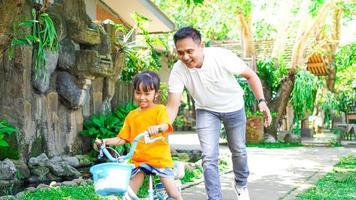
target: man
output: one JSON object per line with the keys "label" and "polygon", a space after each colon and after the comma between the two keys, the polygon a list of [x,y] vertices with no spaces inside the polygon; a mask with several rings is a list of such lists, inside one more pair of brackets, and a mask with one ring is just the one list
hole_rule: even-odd
{"label": "man", "polygon": [[179,59],[175,64],[171,72],[169,80],[169,93],[167,107],[169,115],[173,122],[177,114],[184,87],[186,87],[191,96],[194,98],[196,107],[196,127],[202,151],[202,162],[204,173],[205,185],[209,200],[223,199],[222,198],[218,167],[219,145],[219,139],[222,120],[227,134],[228,145],[232,154],[233,170],[235,175],[234,186],[238,199],[249,199],[247,187],[247,179],[249,174],[245,141],[246,118],[244,110],[243,91],[236,80],[235,75],[239,75],[246,78],[258,101],[259,110],[264,113],[265,119],[265,126],[269,125],[272,119],[264,97],[261,82],[257,75],[240,59],[230,51],[220,48],[204,48],[200,32],[191,27],[184,27],[176,32],[174,36],[174,40]]}

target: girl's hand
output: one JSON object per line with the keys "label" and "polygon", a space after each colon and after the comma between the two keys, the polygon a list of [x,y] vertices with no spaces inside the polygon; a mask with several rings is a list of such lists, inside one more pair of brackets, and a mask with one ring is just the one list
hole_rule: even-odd
{"label": "girl's hand", "polygon": [[147,130],[150,135],[151,136],[159,133],[162,132],[162,127],[160,125],[156,125],[154,126],[150,126]]}
{"label": "girl's hand", "polygon": [[99,146],[100,145],[105,145],[104,139],[98,139],[98,137],[95,141],[95,144]]}

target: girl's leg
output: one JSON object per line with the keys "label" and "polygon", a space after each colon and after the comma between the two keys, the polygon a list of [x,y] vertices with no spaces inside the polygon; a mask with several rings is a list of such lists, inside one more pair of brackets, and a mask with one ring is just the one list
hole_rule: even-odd
{"label": "girl's leg", "polygon": [[176,200],[183,200],[183,199],[174,181],[174,179],[165,177],[160,177],[160,181],[164,184],[166,192],[167,192],[168,196]]}
{"label": "girl's leg", "polygon": [[137,194],[144,180],[145,175],[144,172],[141,171],[139,172],[131,179],[130,184],[131,189],[133,190],[135,194]]}

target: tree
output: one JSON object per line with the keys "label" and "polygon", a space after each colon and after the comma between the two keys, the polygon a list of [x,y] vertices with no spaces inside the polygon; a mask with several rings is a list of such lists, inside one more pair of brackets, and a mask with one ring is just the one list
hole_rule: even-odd
{"label": "tree", "polygon": [[[311,24],[306,28],[301,33],[297,38],[293,49],[290,68],[289,69],[288,75],[284,81],[283,86],[281,89],[279,97],[272,103],[272,110],[276,112],[277,114],[272,123],[272,132],[276,132],[278,126],[284,114],[287,105],[289,101],[290,95],[294,85],[295,76],[297,71],[298,66],[302,66],[304,64],[303,55],[307,41],[311,38],[314,38],[319,35],[321,30],[325,23],[325,20],[330,11],[334,9],[339,0],[331,0],[331,1],[324,3],[321,7],[319,11],[313,19]],[[303,19],[300,21],[307,21],[307,19]]]}

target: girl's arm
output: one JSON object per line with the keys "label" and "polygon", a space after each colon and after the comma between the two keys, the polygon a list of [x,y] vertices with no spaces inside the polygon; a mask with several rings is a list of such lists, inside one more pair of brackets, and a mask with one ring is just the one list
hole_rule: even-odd
{"label": "girl's arm", "polygon": [[104,144],[105,145],[112,145],[117,146],[122,145],[126,143],[126,141],[118,137],[113,137],[115,138],[98,139],[96,139],[95,143],[98,145]]}

